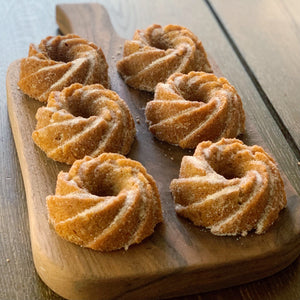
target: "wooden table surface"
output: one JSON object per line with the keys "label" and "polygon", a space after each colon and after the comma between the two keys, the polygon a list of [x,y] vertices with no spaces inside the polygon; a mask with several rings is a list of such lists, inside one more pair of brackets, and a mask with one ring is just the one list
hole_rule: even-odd
{"label": "wooden table surface", "polygon": [[[137,28],[144,28],[153,23],[165,25],[175,23],[188,27],[201,39],[206,50],[214,59],[224,75],[236,88],[240,94],[249,120],[257,125],[257,130],[264,140],[268,150],[273,154],[279,166],[299,195],[300,193],[300,168],[298,164],[300,160],[300,109],[298,91],[300,84],[300,2],[296,0],[281,1],[277,0],[229,0],[225,1],[219,0],[175,0],[171,1],[155,0],[127,0],[97,1],[105,6],[110,16],[114,28],[121,37],[130,39]],[[22,177],[7,112],[5,81],[6,71],[9,64],[16,59],[27,55],[29,43],[38,43],[42,38],[59,33],[55,18],[55,5],[58,1],[47,0],[39,1],[30,0],[4,1],[0,13],[0,39],[1,43],[0,56],[0,121],[1,131],[0,146],[1,154],[0,169],[2,170],[0,196],[0,299],[62,299],[48,288],[37,276],[32,259],[26,200]],[[193,296],[188,296],[179,299],[300,299],[300,257],[286,269],[268,278],[255,282],[226,289]],[[82,0],[73,2],[88,2]]]}

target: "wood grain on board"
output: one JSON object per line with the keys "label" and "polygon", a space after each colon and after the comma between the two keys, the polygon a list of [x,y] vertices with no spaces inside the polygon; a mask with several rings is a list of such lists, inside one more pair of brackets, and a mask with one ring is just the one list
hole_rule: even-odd
{"label": "wood grain on board", "polygon": [[299,94],[300,78],[299,74],[300,64],[300,2],[293,0],[282,1],[280,0],[268,0],[240,1],[232,0],[226,1],[214,0],[210,0],[212,6],[235,44],[253,76],[261,92],[266,103],[277,115],[278,122],[285,132],[286,138],[294,140],[294,150],[300,161],[300,115]]}
{"label": "wood grain on board", "polygon": [[[130,248],[127,252],[122,250],[109,253],[102,253],[78,247],[59,238],[48,223],[45,202],[46,195],[54,193],[57,172],[62,169],[66,170],[68,167],[50,160],[32,143],[31,134],[35,126],[35,112],[41,104],[24,95],[17,88],[19,61],[14,62],[9,68],[7,78],[8,109],[25,185],[28,206],[32,249],[36,269],[45,283],[57,293],[69,299],[96,299],[146,297],[170,297],[206,291],[247,282],[270,275],[282,269],[293,261],[298,255],[300,251],[299,237],[300,227],[299,215],[300,211],[299,198],[287,180],[285,184],[289,201],[288,208],[281,213],[278,221],[265,235],[259,236],[251,234],[245,238],[225,237],[217,237],[204,230],[195,227],[188,222],[176,216],[172,199],[168,187],[171,179],[177,177],[182,155],[192,153],[158,141],[151,136],[144,121],[144,104],[153,96],[149,93],[141,92],[128,88],[119,77],[115,68],[116,59],[120,58],[124,40],[114,32],[107,14],[101,6],[94,4],[86,4],[81,6],[65,5],[58,6],[57,19],[63,33],[73,32],[95,42],[103,48],[110,66],[110,75],[112,86],[128,104],[134,117],[139,119],[137,137],[129,157],[140,161],[157,181],[161,196],[165,222],[157,227],[155,233],[141,244]],[[247,133],[242,137],[245,142],[258,143],[263,146],[263,142],[257,132],[256,124],[247,123]]]}

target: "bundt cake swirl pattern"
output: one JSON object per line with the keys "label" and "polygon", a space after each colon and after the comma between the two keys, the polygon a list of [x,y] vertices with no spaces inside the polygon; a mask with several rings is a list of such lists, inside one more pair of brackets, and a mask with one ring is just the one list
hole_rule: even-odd
{"label": "bundt cake swirl pattern", "polygon": [[183,148],[195,148],[199,142],[207,140],[216,141],[223,137],[228,138],[235,138],[244,131],[245,123],[245,116],[241,100],[234,87],[224,78],[218,78],[214,75],[203,72],[191,72],[187,74],[176,73],[170,76],[166,83],[160,83],[156,86],[154,100],[147,103],[145,113],[149,126],[150,131],[159,139],[169,143],[178,145]]}
{"label": "bundt cake swirl pattern", "polygon": [[254,228],[257,234],[262,234],[271,226],[278,217],[279,213],[286,205],[286,199],[283,182],[278,169],[273,159],[259,146],[247,146],[237,139],[223,139],[215,144],[210,141],[203,142],[198,145],[193,156],[184,156],[181,165],[179,179],[174,179],[171,183],[170,188],[176,204],[176,211],[179,215],[190,219],[195,225],[209,228],[214,235],[245,235]]}
{"label": "bundt cake swirl pattern", "polygon": [[64,89],[60,92],[56,91],[51,93],[46,107],[39,108],[36,114],[37,123],[36,128],[32,135],[34,141],[51,159],[61,162],[72,164],[75,160],[80,159],[87,155],[94,157],[104,152],[117,152],[125,155],[129,152],[135,133],[135,125],[128,107],[124,101],[114,92],[105,88],[99,84],[82,86],[79,82]]}
{"label": "bundt cake swirl pattern", "polygon": [[208,61],[207,56],[202,44],[194,34],[186,28],[178,25],[168,25],[163,28],[159,25],[155,24],[150,26],[145,30],[136,30],[132,41],[125,41],[124,48],[123,59],[117,63],[117,69],[127,84],[132,87],[141,90],[153,92],[157,83],[161,82],[165,82],[170,75],[176,72],[187,73],[193,70],[196,71],[213,72]]}
{"label": "bundt cake swirl pattern", "polygon": [[56,194],[47,197],[47,203],[49,219],[57,233],[63,238],[81,246],[103,251],[110,251],[122,248],[127,249],[131,244],[139,243],[154,232],[154,227],[162,221],[162,215],[160,199],[156,184],[152,177],[147,173],[145,168],[138,162],[118,154],[104,153],[96,158],[86,157],[75,162],[68,173],[60,172],[57,179]]}
{"label": "bundt cake swirl pattern", "polygon": [[31,44],[29,48],[29,52],[28,57],[21,60],[20,77],[18,84],[22,91],[29,96],[42,102],[46,102],[51,91],[60,91],[64,88],[74,83],[90,84],[99,83],[107,88],[109,87],[108,70],[108,66],[104,55],[101,49],[94,44],[74,34],[69,34],[64,36],[50,36],[42,40],[38,46]]}

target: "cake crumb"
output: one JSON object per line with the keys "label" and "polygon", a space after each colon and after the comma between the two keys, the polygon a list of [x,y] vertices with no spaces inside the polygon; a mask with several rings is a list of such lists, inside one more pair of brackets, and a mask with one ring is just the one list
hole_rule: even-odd
{"label": "cake crumb", "polygon": [[136,121],[139,125],[140,124],[140,120],[139,117],[136,117]]}
{"label": "cake crumb", "polygon": [[10,262],[10,259],[8,258],[7,257],[6,262]]}
{"label": "cake crumb", "polygon": [[299,167],[300,165],[300,160],[298,163]]}

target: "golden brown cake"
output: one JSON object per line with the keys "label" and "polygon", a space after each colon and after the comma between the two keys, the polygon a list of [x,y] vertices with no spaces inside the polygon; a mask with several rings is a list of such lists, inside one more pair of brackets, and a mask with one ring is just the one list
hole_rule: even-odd
{"label": "golden brown cake", "polygon": [[241,100],[234,87],[224,78],[217,78],[215,75],[203,72],[191,72],[187,74],[176,73],[170,76],[166,83],[160,83],[156,86],[154,99],[147,103],[145,114],[151,132],[159,139],[168,143],[178,145],[183,148],[195,148],[199,142],[207,140],[216,141],[223,137],[230,138],[236,137],[244,131],[245,123],[245,116]]}
{"label": "golden brown cake", "polygon": [[95,157],[104,152],[117,152],[125,155],[129,152],[135,133],[135,125],[128,107],[124,101],[114,92],[105,88],[99,84],[83,86],[77,83],[60,91],[51,92],[48,102],[46,107],[39,108],[36,114],[37,123],[36,128],[32,135],[34,141],[48,156],[54,160],[66,163],[71,164],[76,160],[88,155]]}
{"label": "golden brown cake", "polygon": [[18,84],[23,92],[33,98],[37,99],[42,102],[46,102],[51,91],[59,91],[73,83],[91,84],[95,83],[99,83],[108,89],[109,85],[108,72],[108,66],[104,55],[101,49],[94,44],[74,34],[69,34],[64,36],[50,36],[42,40],[38,46],[31,44],[29,50],[28,57],[21,60],[20,76]]}
{"label": "golden brown cake", "polygon": [[285,207],[287,203],[283,183],[278,169],[273,159],[259,145],[247,146],[237,139],[223,139],[215,144],[209,141],[200,143],[197,147],[193,156],[184,156],[182,160],[179,177],[171,182],[170,188],[176,204],[176,211],[179,215],[190,219],[195,225],[209,228],[214,235],[245,235],[250,231],[254,229],[257,234],[262,234],[271,226],[278,217],[280,211]]}
{"label": "golden brown cake", "polygon": [[159,25],[155,24],[144,30],[136,30],[132,41],[125,41],[124,48],[123,59],[117,63],[117,67],[118,71],[129,86],[141,90],[149,91],[153,92],[157,83],[161,82],[165,82],[170,75],[176,72],[187,73],[193,70],[197,71],[212,72],[212,70],[201,42],[191,31],[184,27],[177,25],[168,25],[163,28]]}
{"label": "golden brown cake", "polygon": [[95,158],[87,156],[83,159],[75,162],[68,173],[60,172],[58,176],[55,195],[47,196],[47,203],[49,219],[58,235],[67,240],[81,246],[103,251],[110,251],[122,248],[128,249],[130,245],[140,242],[154,232],[154,227],[162,221],[162,215],[160,199],[156,183],[140,163],[118,154],[105,153]]}

